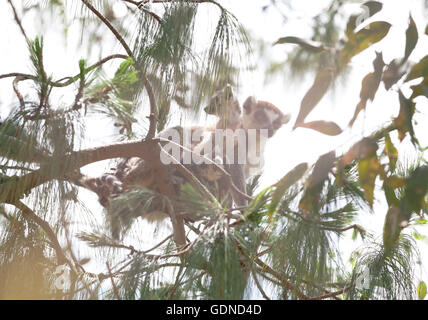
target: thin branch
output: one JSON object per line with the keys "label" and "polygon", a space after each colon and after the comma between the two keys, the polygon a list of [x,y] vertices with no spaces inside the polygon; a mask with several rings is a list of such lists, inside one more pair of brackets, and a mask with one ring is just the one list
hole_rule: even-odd
{"label": "thin branch", "polygon": [[13,80],[12,87],[13,85],[13,89],[20,103],[21,109],[24,109],[25,105],[25,102],[23,97],[18,88],[18,82],[26,79],[20,76],[18,76]]}
{"label": "thin branch", "polygon": [[155,13],[149,10],[142,4],[136,1],[130,0],[123,0],[123,1],[134,5],[137,6],[138,9],[149,14],[150,15],[157,21],[161,24],[162,24],[162,20],[160,16],[159,16]]}
{"label": "thin branch", "polygon": [[161,246],[161,245],[167,241],[172,237],[174,236],[172,235],[170,235],[163,240],[157,244],[153,247],[147,250],[143,251],[144,254],[146,254],[156,249]]}
{"label": "thin branch", "polygon": [[[226,11],[226,9],[216,1],[212,0],[187,0],[187,2],[192,3],[211,3],[215,5],[221,9],[222,11]],[[148,3],[165,3],[178,2],[181,0],[144,0],[138,2],[138,6]]]}
{"label": "thin branch", "polygon": [[[178,171],[191,183],[193,187],[200,190],[208,196],[208,198],[220,208],[222,208],[220,204],[214,196],[198,178],[188,169],[180,163],[180,161],[164,150],[160,144],[159,144],[161,152],[162,152],[172,160],[177,166]],[[171,140],[166,140],[169,141]]]}
{"label": "thin branch", "polygon": [[117,300],[121,300],[116,286],[114,282],[112,273],[108,262],[106,264],[108,272],[109,277],[111,281],[113,288],[113,292]]}
{"label": "thin branch", "polygon": [[254,268],[252,268],[252,274],[255,282],[258,289],[262,295],[264,299],[269,300],[271,300],[267,295],[263,289],[257,277],[257,273],[254,270]]}
{"label": "thin branch", "polygon": [[18,16],[15,8],[11,0],[8,0],[9,3],[13,11],[14,17],[15,20],[21,32],[25,38],[28,44],[29,41],[29,38],[28,38],[24,29],[22,25],[22,23]]}
{"label": "thin branch", "polygon": [[321,226],[320,228],[324,230],[332,231],[341,233],[342,232],[352,229],[357,230],[361,233],[364,234],[365,232],[365,230],[360,226],[356,224],[352,225],[342,228],[327,227]]}
{"label": "thin branch", "polygon": [[38,216],[27,206],[21,201],[17,201],[17,202],[12,204],[20,210],[23,214],[29,218],[38,225],[39,225],[46,234],[50,241],[52,247],[55,251],[57,256],[57,260],[59,265],[66,263],[72,267],[71,263],[69,262],[64,253],[55,234],[47,222]]}
{"label": "thin branch", "polygon": [[[80,74],[80,73],[72,77],[66,77],[61,79],[57,81],[50,81],[47,83],[51,86],[56,87],[64,87],[69,85],[73,83],[79,78]],[[96,63],[85,69],[85,73],[92,71],[92,70],[108,61],[112,59],[120,58],[121,59],[125,59],[129,58],[128,56],[121,54],[113,54],[102,59]],[[24,80],[30,80],[37,81],[37,77],[29,74],[19,73],[10,73],[6,74],[0,75],[0,79],[2,79],[12,77],[21,77],[23,81]],[[62,81],[66,80],[67,78],[67,81],[62,83]]]}
{"label": "thin branch", "polygon": [[[131,57],[136,63],[136,60],[131,50],[123,38],[119,33],[107,19],[86,0],[80,0],[109,28],[114,35],[115,35],[116,39],[120,42],[127,53],[129,57]],[[153,91],[152,87],[147,78],[143,77],[144,86],[147,92],[149,98],[150,106],[150,115],[155,115],[157,111],[157,106],[155,97]],[[150,117],[150,124],[148,133],[145,139],[151,139],[155,136],[156,132],[156,121],[155,117]]]}
{"label": "thin branch", "polygon": [[129,57],[130,57],[134,58],[131,50],[127,44],[119,33],[107,19],[94,7],[90,4],[88,0],[81,0],[106,26],[107,26],[114,35],[119,42],[120,42],[127,53]]}
{"label": "thin branch", "polygon": [[284,286],[289,290],[295,293],[300,299],[304,300],[308,300],[310,298],[309,297],[302,293],[298,288],[293,285],[286,279],[280,274],[274,270],[258,258],[257,258],[253,261],[257,263],[262,269],[262,270],[267,272],[279,280],[282,284]]}
{"label": "thin branch", "polygon": [[[239,190],[233,182],[231,175],[222,167],[217,163],[209,158],[203,155],[199,154],[192,150],[182,145],[171,140],[166,139],[162,138],[157,138],[162,142],[164,142],[173,144],[177,146],[183,150],[199,157],[201,161],[202,160],[207,162],[211,165],[215,166],[217,170],[219,170],[226,179],[233,192],[235,192],[244,199],[251,201],[253,198],[244,193]],[[235,210],[240,210],[239,208],[237,209],[232,209]],[[175,160],[179,162],[177,159]]]}

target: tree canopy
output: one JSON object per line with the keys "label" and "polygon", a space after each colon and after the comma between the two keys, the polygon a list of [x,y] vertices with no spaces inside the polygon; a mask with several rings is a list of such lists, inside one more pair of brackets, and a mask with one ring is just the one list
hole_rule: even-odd
{"label": "tree canopy", "polygon": [[[395,23],[381,16],[386,4],[377,1],[330,1],[312,20],[312,36],[307,38],[285,27],[284,36],[271,43],[255,38],[229,8],[227,0],[162,0],[142,1],[120,0],[60,0],[36,1],[18,5],[16,1],[8,0],[9,27],[20,33],[27,49],[27,60],[21,61],[22,69],[0,73],[1,88],[7,88],[15,95],[9,104],[0,96],[0,279],[0,298],[63,299],[300,299],[424,299],[427,291],[425,281],[417,274],[421,264],[416,242],[425,238],[416,227],[427,224],[428,165],[424,156],[423,134],[414,128],[428,95],[428,54],[417,61],[410,60],[416,47],[427,45],[428,25],[420,26],[409,11],[408,22],[403,30],[404,52],[390,52],[389,47],[375,46],[387,39]],[[247,80],[241,74],[251,74],[259,61],[265,62],[267,75],[289,74],[292,79],[311,79],[293,121],[292,130],[315,130],[317,134],[335,137],[346,134],[370,107],[376,107],[376,94],[382,89],[399,107],[399,111],[388,123],[378,123],[378,130],[363,135],[344,151],[332,150],[320,156],[315,163],[302,162],[288,172],[277,173],[279,179],[266,187],[260,187],[260,176],[253,177],[247,184],[248,206],[238,208],[219,200],[215,190],[178,165],[188,180],[177,193],[168,182],[168,167],[160,163],[162,144],[157,134],[183,117],[201,123],[206,104],[217,90],[229,85],[237,89]],[[118,166],[122,158],[144,158],[157,188],[135,188],[116,197],[110,212],[97,205],[89,205],[97,196],[85,182],[84,167],[108,160],[108,166]],[[358,101],[344,101],[342,108],[350,115],[345,128],[326,115],[322,119],[308,120],[321,101],[348,78],[353,59],[372,51],[372,71],[362,75]],[[57,59],[54,47],[69,44],[73,59],[61,62],[73,73],[50,69],[50,59]],[[384,218],[383,234],[371,234],[358,219],[367,212]],[[271,1],[259,10],[261,15],[274,11],[287,18],[293,7],[293,1]],[[343,237],[361,241],[361,246],[346,262],[338,246]],[[166,212],[171,222],[152,226],[140,218],[152,212]],[[286,49],[284,62],[273,61],[260,50],[264,46]],[[31,15],[38,18],[34,25],[38,35],[32,38],[22,22]],[[96,131],[106,135],[103,145],[91,146],[91,135]],[[191,221],[183,219],[181,212],[202,215],[202,219]],[[386,201],[385,211],[374,210],[374,203],[379,200]],[[76,47],[66,41],[80,34]],[[54,21],[55,29],[51,31],[42,24]],[[66,40],[56,44],[51,32]],[[400,160],[407,156],[412,160],[407,163]],[[391,54],[399,56],[388,61]]]}

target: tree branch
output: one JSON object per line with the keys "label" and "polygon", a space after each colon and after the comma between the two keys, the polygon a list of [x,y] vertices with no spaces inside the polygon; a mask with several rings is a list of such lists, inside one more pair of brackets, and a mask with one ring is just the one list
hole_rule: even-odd
{"label": "tree branch", "polygon": [[15,203],[22,195],[27,193],[32,189],[52,179],[58,179],[78,168],[82,167],[91,163],[114,158],[133,157],[139,157],[147,160],[157,146],[157,140],[149,140],[144,142],[138,141],[125,142],[78,151],[64,156],[59,159],[55,159],[61,166],[55,170],[52,169],[52,163],[43,163],[38,170],[32,172],[13,179],[11,178],[0,185],[0,202],[11,203]]}

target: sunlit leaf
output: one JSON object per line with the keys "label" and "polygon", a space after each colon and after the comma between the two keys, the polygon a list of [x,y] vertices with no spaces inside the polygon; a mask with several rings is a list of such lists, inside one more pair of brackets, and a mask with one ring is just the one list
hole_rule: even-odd
{"label": "sunlit leaf", "polygon": [[406,214],[408,219],[410,218],[410,214],[414,212],[419,212],[423,206],[425,197],[428,191],[428,166],[422,166],[415,169],[406,179],[406,183],[403,200],[403,210]]}
{"label": "sunlit leaf", "polygon": [[373,101],[376,93],[379,87],[382,77],[382,72],[385,65],[383,59],[381,52],[376,52],[376,57],[373,62],[374,72],[368,74],[364,77],[362,81],[362,85],[360,93],[360,101],[357,106],[355,110],[354,115],[349,124],[349,126],[352,126],[361,110],[365,109],[368,100]]}
{"label": "sunlit leaf", "polygon": [[276,187],[273,193],[271,203],[269,209],[269,214],[272,215],[282,197],[283,197],[289,187],[296,183],[302,177],[306,171],[308,167],[308,163],[301,163],[294,168],[289,172],[279,181],[274,185]]}
{"label": "sunlit leaf", "polygon": [[365,6],[369,8],[369,14],[370,18],[372,16],[381,10],[383,5],[381,2],[375,1],[368,1],[364,3],[363,2],[362,6]]}
{"label": "sunlit leaf", "polygon": [[420,218],[415,220],[415,224],[420,225],[424,225],[428,223],[428,220],[426,219]]}
{"label": "sunlit leaf", "polygon": [[420,281],[417,287],[417,293],[419,300],[423,300],[425,297],[427,293],[427,286],[425,282],[424,281]]}
{"label": "sunlit leaf", "polygon": [[405,82],[421,77],[423,77],[428,76],[428,55],[427,55],[421,59],[417,64],[413,66],[410,72],[405,80]]}
{"label": "sunlit leaf", "polygon": [[373,205],[374,197],[374,193],[375,181],[380,171],[380,165],[377,156],[373,156],[359,161],[358,166],[358,171],[361,185],[364,191],[367,200],[371,207]]}
{"label": "sunlit leaf", "polygon": [[410,87],[413,91],[412,94],[410,98],[412,100],[417,97],[420,96],[424,96],[428,98],[428,76],[425,76],[425,77],[422,82],[416,85]]}
{"label": "sunlit leaf", "polygon": [[401,177],[393,176],[389,177],[384,181],[389,185],[390,188],[394,189],[403,187],[405,184],[405,179]]}
{"label": "sunlit leaf", "polygon": [[422,241],[426,240],[426,236],[423,235],[415,231],[413,233],[413,237],[417,240]]}
{"label": "sunlit leaf", "polygon": [[373,44],[378,42],[384,38],[387,34],[391,26],[388,22],[381,21],[371,23],[365,28],[359,31],[348,36],[348,40],[339,55],[338,60],[338,67],[341,71],[345,65],[356,55],[366,49]]}
{"label": "sunlit leaf", "polygon": [[313,171],[311,175],[306,183],[306,187],[305,192],[302,198],[299,203],[299,207],[303,212],[303,216],[308,219],[309,213],[316,208],[317,202],[319,201],[321,192],[325,181],[328,177],[328,175],[333,167],[336,159],[335,151],[332,151],[319,157],[319,158],[315,164]]}
{"label": "sunlit leaf", "polygon": [[294,127],[302,123],[307,116],[313,109],[318,103],[327,91],[333,79],[334,75],[334,71],[330,68],[326,68],[319,71],[315,79],[313,84],[302,100],[299,113]]}
{"label": "sunlit leaf", "polygon": [[411,15],[410,14],[409,21],[409,25],[407,30],[406,31],[406,43],[404,60],[407,60],[410,55],[415,47],[418,41],[418,33],[416,25]]}
{"label": "sunlit leaf", "polygon": [[389,159],[389,169],[391,172],[395,170],[397,160],[398,156],[398,152],[391,140],[389,134],[385,134],[385,146],[384,150]]}
{"label": "sunlit leaf", "polygon": [[372,156],[376,154],[378,147],[376,140],[372,138],[366,137],[361,140],[353,145],[348,151],[348,152],[343,155],[342,160],[342,162],[345,166],[355,160],[367,158]]}
{"label": "sunlit leaf", "polygon": [[[347,24],[346,33],[348,37],[351,35],[357,26],[358,28],[357,21],[363,15],[365,15],[365,18],[369,18],[378,12],[382,9],[383,4],[377,1],[368,1],[364,3],[361,6],[364,11],[364,13],[355,14],[350,17]],[[364,23],[363,19],[360,23]]]}
{"label": "sunlit leaf", "polygon": [[397,127],[399,134],[399,138],[401,142],[405,137],[405,133],[409,132],[412,142],[415,146],[419,144],[414,132],[412,121],[413,116],[415,112],[415,103],[405,97],[401,91],[399,91],[399,96],[400,108],[399,115],[394,120],[394,122]]}
{"label": "sunlit leaf", "polygon": [[402,59],[394,59],[389,63],[385,69],[382,77],[382,81],[384,82],[385,89],[388,90],[396,83],[401,79],[406,72],[404,65],[402,63]]}
{"label": "sunlit leaf", "polygon": [[297,37],[291,36],[286,36],[288,37],[283,37],[277,40],[273,45],[289,43],[299,45],[303,48],[308,51],[316,53],[325,50],[324,46],[320,43],[314,42],[315,41],[305,40]]}
{"label": "sunlit leaf", "polygon": [[326,121],[318,120],[320,121],[314,121],[305,123],[301,123],[295,126],[299,127],[312,129],[320,132],[324,134],[334,136],[338,135],[342,133],[342,129],[335,123],[334,122]]}
{"label": "sunlit leaf", "polygon": [[386,253],[389,253],[397,244],[401,230],[401,226],[402,218],[401,211],[398,207],[392,206],[388,211],[385,220],[383,231],[383,241]]}

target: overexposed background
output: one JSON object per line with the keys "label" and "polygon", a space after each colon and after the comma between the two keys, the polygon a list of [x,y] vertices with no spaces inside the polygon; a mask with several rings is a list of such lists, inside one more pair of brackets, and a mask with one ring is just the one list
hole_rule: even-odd
{"label": "overexposed background", "polygon": [[[283,111],[292,114],[291,122],[283,128],[269,141],[265,154],[265,166],[261,188],[273,184],[299,163],[306,162],[313,164],[320,155],[332,150],[342,153],[364,135],[368,135],[383,124],[398,115],[399,106],[396,94],[386,91],[381,83],[374,102],[368,104],[365,112],[361,113],[353,128],[336,137],[327,136],[308,129],[298,128],[292,132],[291,127],[298,113],[301,99],[312,84],[314,75],[309,75],[296,82],[285,74],[276,76],[270,79],[265,79],[266,62],[255,54],[248,59],[256,66],[255,70],[243,72],[237,94],[241,103],[250,95],[273,103]],[[381,41],[357,56],[351,62],[352,69],[344,83],[337,83],[335,89],[327,94],[306,120],[325,120],[334,121],[345,129],[358,102],[362,78],[372,70],[372,61],[375,56],[375,50],[383,51],[384,62],[388,63],[393,59],[404,55],[405,35],[410,11],[418,27],[419,41],[409,60],[416,62],[428,52],[428,36],[423,35],[427,21],[421,0],[385,1],[383,10],[365,23],[376,20],[384,20],[392,24],[389,34]],[[311,37],[311,18],[329,4],[330,0],[291,0],[293,10],[285,24],[281,15],[275,10],[262,11],[262,7],[270,2],[269,0],[220,0],[222,4],[233,12],[241,23],[250,31],[252,36],[267,41],[264,56],[282,62],[292,45],[271,46],[278,38],[286,36]],[[64,40],[62,26],[54,21],[40,21],[34,13],[25,16],[22,23],[30,39],[42,33],[44,37],[46,69],[57,79],[78,73],[78,60],[83,57],[91,64],[112,53],[122,53],[123,49],[106,28],[102,28],[105,41],[102,47],[87,53],[88,40],[81,33],[78,20],[68,29],[68,35]],[[0,74],[12,72],[29,72],[29,65],[27,45],[14,20],[12,11],[6,0],[0,3]],[[361,215],[358,224],[381,237],[387,206],[382,194],[375,202],[373,213],[368,212]],[[114,132],[105,130],[106,126],[96,119],[90,119],[86,125],[91,138],[84,142],[83,148],[111,143],[116,137]],[[428,102],[426,98],[418,97],[415,132],[423,147],[428,145]],[[197,38],[203,46],[206,33],[215,22],[218,12],[214,6],[207,4],[201,6]],[[0,117],[6,117],[10,104],[16,104],[17,100],[12,88],[12,79],[2,79],[0,83]],[[426,240],[418,241],[423,264],[416,280],[428,280],[426,269],[428,265],[428,244]],[[394,135],[393,142],[398,147],[402,162],[416,158],[408,138],[400,144]],[[99,219],[103,220],[102,209],[93,193],[82,191],[81,196],[92,211],[99,214]],[[343,238],[340,243],[344,261],[349,259],[351,252],[362,243]],[[92,175],[102,174],[110,164],[104,161],[83,168],[83,172]],[[195,122],[192,117],[180,115],[171,119],[170,125]],[[106,75],[112,75],[120,62],[114,61],[103,66]],[[74,99],[73,91],[65,93],[57,98],[65,103]],[[119,4],[114,7],[116,15],[121,16],[125,11],[123,5]],[[350,14],[360,9],[358,3],[349,6]],[[25,1],[13,0],[15,5],[20,11]],[[72,19],[76,10],[71,3],[68,18]],[[146,127],[145,113],[139,118],[141,127]],[[419,232],[428,236],[427,227],[417,227]],[[201,117],[200,121],[214,122],[214,118]],[[20,82],[20,87],[24,93],[26,83]],[[409,94],[403,86],[403,94]],[[79,45],[82,38],[83,44]]]}

